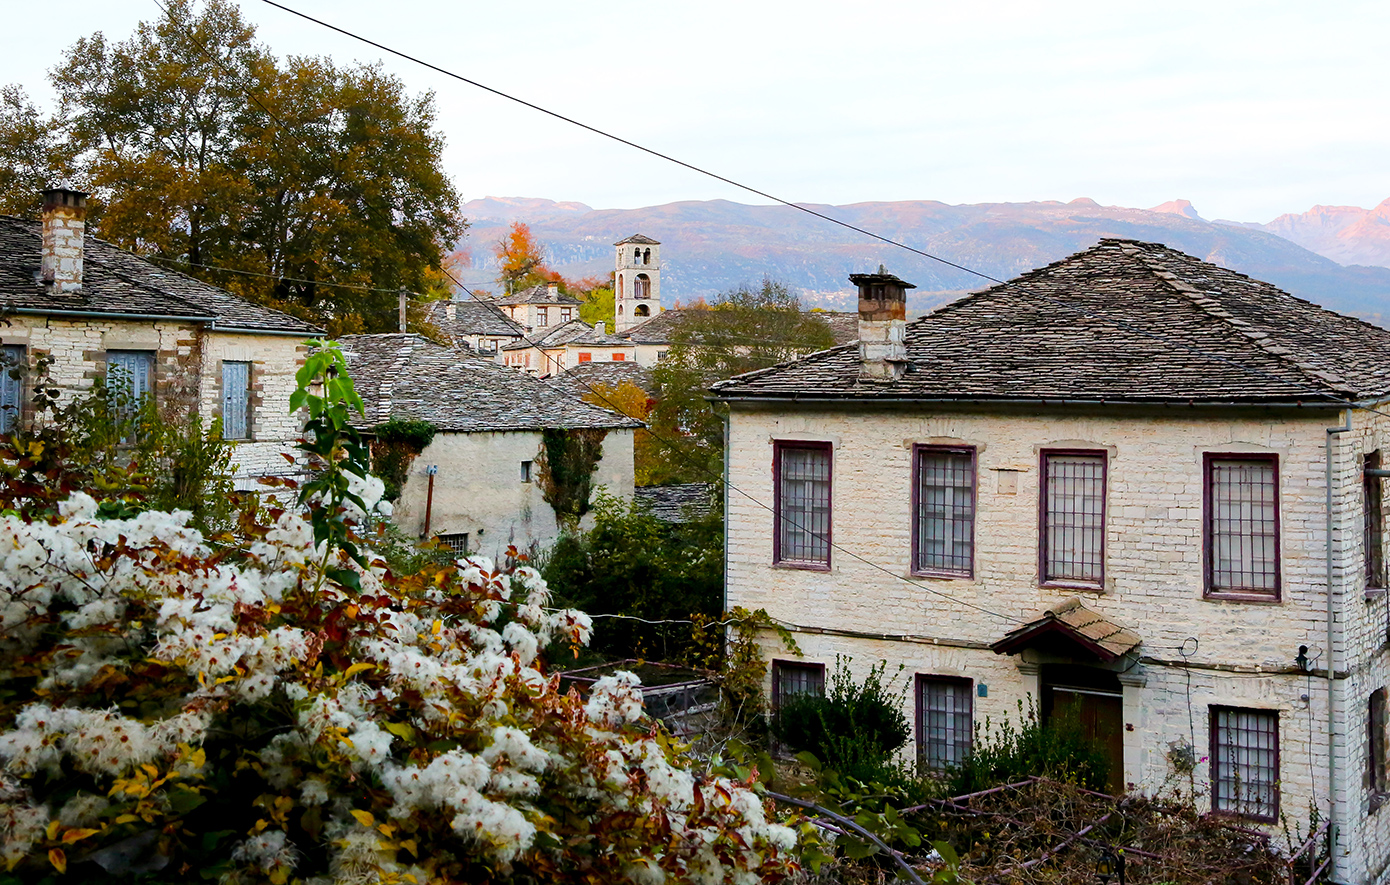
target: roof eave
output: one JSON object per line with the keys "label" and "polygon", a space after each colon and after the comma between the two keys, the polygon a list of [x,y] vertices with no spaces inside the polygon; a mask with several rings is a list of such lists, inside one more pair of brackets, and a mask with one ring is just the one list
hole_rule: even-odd
{"label": "roof eave", "polygon": [[908,403],[929,403],[975,405],[1088,406],[1145,406],[1149,407],[1327,409],[1345,409],[1349,404],[1341,400],[1319,401],[1252,400],[1200,400],[1188,398],[1156,399],[1082,398],[957,397],[909,396],[869,396],[850,393],[827,394],[749,395],[723,395],[715,393],[704,398],[708,401],[729,402],[899,404]]}

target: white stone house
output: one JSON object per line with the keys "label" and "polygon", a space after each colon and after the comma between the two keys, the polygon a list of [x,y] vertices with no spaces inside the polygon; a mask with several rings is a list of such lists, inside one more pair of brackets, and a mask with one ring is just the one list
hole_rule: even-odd
{"label": "white stone house", "polygon": [[947,767],[968,752],[975,724],[1015,715],[1018,701],[1032,698],[1045,717],[1066,705],[1112,756],[1112,786],[1154,792],[1186,784],[1190,766],[1201,807],[1276,831],[1281,814],[1306,825],[1310,805],[1334,823],[1335,882],[1386,882],[1390,860],[1385,704],[1390,677],[1390,602],[1386,595],[1382,456],[1390,444],[1390,333],[1160,245],[1112,239],[905,324],[905,283],[886,273],[852,276],[860,291],[860,341],[717,384],[713,393],[730,405],[728,483],[742,492],[728,497],[727,605],[763,609],[792,628],[804,656],[792,657],[770,633],[771,696],[817,689],[840,653],[861,673],[882,658],[910,674],[915,753],[929,767]]}
{"label": "white stone house", "polygon": [[[303,362],[306,339],[320,333],[312,324],[246,301],[186,275],[156,265],[92,236],[85,228],[86,195],[69,189],[46,190],[41,221],[0,215],[0,308],[8,313],[8,325],[0,326],[0,340],[11,363],[31,368],[39,355],[52,356],[51,379],[67,395],[88,390],[115,365],[122,370],[111,375],[141,396],[153,396],[157,407],[173,417],[194,413],[209,419],[221,417],[224,437],[234,441],[240,486],[255,488],[254,478],[287,470],[283,457],[300,435],[301,423],[288,409],[296,371]],[[29,416],[29,384],[6,377],[0,387],[0,431]]]}
{"label": "white stone house", "polygon": [[560,292],[556,283],[535,286],[507,296],[494,299],[492,303],[528,333],[545,334],[550,327],[562,325],[578,318],[580,300]]}
{"label": "white stone house", "polygon": [[603,322],[590,326],[577,318],[559,326],[503,346],[499,355],[502,363],[541,377],[551,376],[590,362],[623,362],[635,360],[635,347],[629,342],[608,333]]}
{"label": "white stone house", "polygon": [[436,328],[454,347],[466,347],[479,354],[500,357],[501,347],[525,339],[526,333],[522,325],[514,321],[495,302],[471,297],[463,293],[455,293],[454,297],[447,300],[428,303],[424,319]]}
{"label": "white stone house", "polygon": [[634,485],[634,433],[640,422],[584,402],[572,390],[547,383],[521,371],[438,344],[414,334],[346,335],[341,341],[355,385],[367,408],[359,424],[366,431],[392,418],[429,421],[437,430],[434,440],[413,460],[392,517],[397,526],[411,536],[436,537],[455,551],[499,556],[510,546],[529,553],[548,547],[560,536],[556,516],[540,488],[537,461],[544,429],[605,431],[602,454],[592,485],[618,497],[631,499]]}

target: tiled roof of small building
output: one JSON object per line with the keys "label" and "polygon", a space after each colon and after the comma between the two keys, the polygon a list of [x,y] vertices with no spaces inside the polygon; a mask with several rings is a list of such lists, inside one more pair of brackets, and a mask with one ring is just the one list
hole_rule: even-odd
{"label": "tiled roof of small building", "polygon": [[549,285],[538,285],[504,297],[498,297],[493,303],[498,305],[515,306],[528,304],[545,305],[577,305],[581,303],[578,299],[558,291],[558,288],[552,296]]}
{"label": "tiled roof of small building", "polygon": [[988,401],[1189,402],[1291,403],[1330,398],[1377,399],[1390,396],[1390,331],[1327,310],[1267,284],[1161,245],[1106,238],[1092,248],[961,299],[906,325],[907,371],[898,380],[861,379],[859,347],[841,346],[715,384],[712,389],[719,398],[896,399]]}
{"label": "tiled roof of small building", "polygon": [[637,487],[634,491],[634,501],[645,505],[656,518],[666,522],[683,523],[708,515],[714,505],[713,486],[708,483],[686,483],[660,486]]}
{"label": "tiled roof of small building", "polygon": [[648,393],[654,392],[654,386],[650,371],[633,360],[614,361],[610,360],[594,361],[583,363],[550,377],[548,383],[568,385],[582,395],[595,386],[616,387],[626,382],[631,383]]}
{"label": "tiled roof of small building", "polygon": [[[427,306],[425,317],[428,322],[450,337],[464,337],[477,335],[499,337],[524,337],[524,329],[492,303],[471,298],[459,300],[434,302]],[[453,319],[448,318],[452,304]]]}
{"label": "tiled roof of small building", "polygon": [[614,245],[625,245],[629,244],[642,245],[660,245],[659,241],[653,239],[644,235],[639,234],[635,234],[615,243]]}
{"label": "tiled roof of small building", "polygon": [[533,335],[531,339],[513,342],[503,346],[502,350],[523,350],[535,347],[543,350],[573,344],[612,347],[631,347],[632,343],[611,334],[598,334],[597,330],[580,320],[574,319],[552,328],[541,337]]}
{"label": "tiled roof of small building", "polygon": [[60,314],[64,312],[180,318],[211,323],[213,328],[313,335],[322,331],[310,323],[272,309],[257,305],[182,273],[155,264],[90,235],[85,238],[82,286],[77,292],[57,292],[37,281],[43,250],[40,222],[11,216],[0,216],[0,307],[28,314]]}
{"label": "tiled roof of small building", "polygon": [[[664,311],[618,334],[636,344],[662,345],[672,343],[672,337],[686,317],[694,310],[704,310],[704,308],[672,308]],[[837,345],[858,341],[858,313],[822,311],[812,311],[808,315],[829,325],[834,340]]]}
{"label": "tiled roof of small building", "polygon": [[342,345],[356,389],[363,398],[367,414],[358,420],[359,426],[372,427],[392,417],[428,421],[441,431],[465,432],[589,428],[637,428],[641,423],[582,401],[574,394],[521,372],[429,341],[418,334],[345,335]]}

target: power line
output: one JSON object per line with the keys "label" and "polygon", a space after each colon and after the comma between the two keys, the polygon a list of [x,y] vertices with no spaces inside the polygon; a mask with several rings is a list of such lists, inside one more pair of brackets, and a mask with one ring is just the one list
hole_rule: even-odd
{"label": "power line", "polygon": [[[400,291],[399,287],[393,289],[322,281],[303,278],[297,278],[238,269],[223,266],[159,257],[150,257],[149,260],[177,266],[187,266],[247,276],[272,279],[277,281],[303,283],[328,287],[395,294]],[[414,296],[420,293],[409,292]],[[396,313],[393,309],[390,313]]]}

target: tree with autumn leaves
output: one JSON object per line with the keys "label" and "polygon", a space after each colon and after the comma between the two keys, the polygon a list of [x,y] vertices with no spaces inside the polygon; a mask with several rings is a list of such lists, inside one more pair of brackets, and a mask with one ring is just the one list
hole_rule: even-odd
{"label": "tree with autumn leaves", "polygon": [[36,213],[39,188],[66,181],[93,192],[90,220],[98,236],[249,298],[322,322],[337,331],[381,331],[394,326],[397,287],[426,292],[464,228],[458,195],[440,163],[444,137],[436,130],[433,95],[410,95],[400,80],[374,65],[342,66],[327,58],[273,56],[232,0],[171,0],[164,16],[117,43],[98,33],[74,43],[50,77],[61,102],[56,113],[46,118],[16,85],[0,94],[0,213]]}

